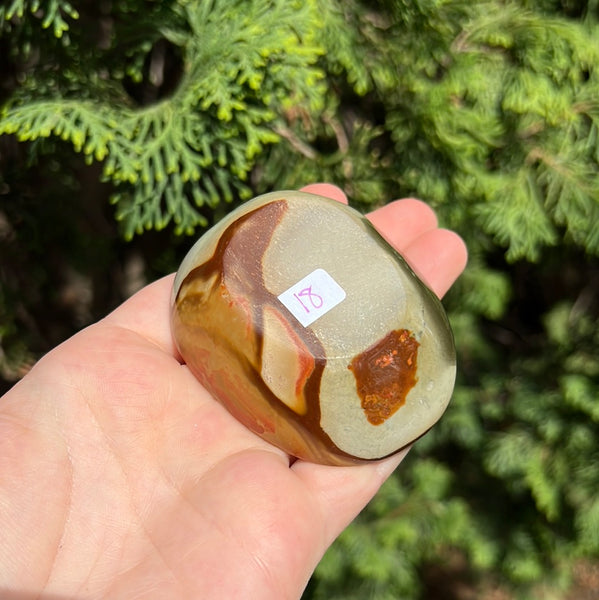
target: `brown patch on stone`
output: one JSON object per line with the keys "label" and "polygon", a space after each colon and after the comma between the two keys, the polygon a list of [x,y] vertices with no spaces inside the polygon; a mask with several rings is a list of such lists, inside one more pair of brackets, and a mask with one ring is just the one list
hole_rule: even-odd
{"label": "brown patch on stone", "polygon": [[353,358],[349,368],[353,373],[356,380],[357,392],[361,400],[361,405],[369,422],[373,425],[380,425],[399,410],[405,403],[407,395],[417,382],[417,358],[419,343],[407,329],[392,331],[365,351]]}

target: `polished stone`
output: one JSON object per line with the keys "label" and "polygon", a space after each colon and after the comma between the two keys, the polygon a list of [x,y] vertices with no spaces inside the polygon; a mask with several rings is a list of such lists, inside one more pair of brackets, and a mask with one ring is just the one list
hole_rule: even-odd
{"label": "polished stone", "polygon": [[428,431],[445,411],[452,393],[456,370],[453,337],[441,302],[418,278],[403,259],[358,212],[338,202],[307,193],[286,191],[262,195],[232,212],[197,241],[180,266],[173,289],[172,330],[181,355],[197,378],[236,418],[260,436],[298,458],[326,464],[353,464],[392,455]]}

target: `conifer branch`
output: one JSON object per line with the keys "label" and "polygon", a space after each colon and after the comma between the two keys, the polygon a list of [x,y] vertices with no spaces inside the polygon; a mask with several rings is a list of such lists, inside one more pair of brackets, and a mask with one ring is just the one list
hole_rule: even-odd
{"label": "conifer branch", "polygon": [[298,137],[291,129],[279,123],[274,125],[273,129],[276,134],[287,140],[292,147],[303,156],[309,159],[316,159],[318,155],[315,149]]}

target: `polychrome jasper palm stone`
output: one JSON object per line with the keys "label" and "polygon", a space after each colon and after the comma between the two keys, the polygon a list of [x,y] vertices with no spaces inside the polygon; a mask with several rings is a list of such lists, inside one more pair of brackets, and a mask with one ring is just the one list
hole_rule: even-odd
{"label": "polychrome jasper palm stone", "polygon": [[421,436],[440,418],[450,400],[455,378],[455,350],[451,331],[440,301],[418,278],[403,259],[358,212],[338,202],[307,193],[288,191],[265,194],[239,207],[200,238],[183,261],[175,279],[172,301],[172,330],[180,353],[195,376],[239,421],[260,436],[295,457],[325,464],[344,465],[379,459],[395,453]]}

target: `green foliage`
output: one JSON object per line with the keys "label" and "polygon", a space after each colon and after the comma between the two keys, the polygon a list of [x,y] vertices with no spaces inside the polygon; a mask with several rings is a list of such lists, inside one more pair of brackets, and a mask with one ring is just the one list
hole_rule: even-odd
{"label": "green foliage", "polygon": [[[123,221],[126,238],[150,228],[161,229],[173,219],[177,231],[191,233],[197,225],[205,225],[207,220],[200,210],[204,205],[214,206],[223,198],[230,202],[235,197],[247,198],[251,193],[245,182],[263,146],[278,141],[278,136],[271,125],[285,111],[297,105],[305,105],[314,110],[321,104],[321,70],[314,65],[322,50],[315,42],[317,14],[312,3],[280,2],[273,6],[267,0],[254,0],[243,4],[243,12],[235,2],[173,2],[163,21],[154,24],[161,36],[181,53],[180,78],[172,95],[146,107],[136,107],[124,96],[119,74],[125,70],[124,65],[114,65],[112,77],[78,78],[76,69],[59,77],[32,98],[36,90],[27,89],[27,94],[17,93],[4,111],[0,133],[15,133],[21,141],[57,136],[72,143],[74,150],[85,154],[88,161],[102,161],[104,178],[116,184],[112,202],[118,205],[116,218]],[[142,77],[139,59],[127,71],[135,80]],[[110,54],[117,54],[119,39],[106,40]],[[72,59],[84,40],[72,40],[69,51]],[[123,16],[130,20],[137,16],[125,8]]]}
{"label": "green foliage", "polygon": [[[457,229],[468,243],[469,267],[446,300],[459,352],[459,378],[451,406],[439,424],[415,445],[404,465],[324,557],[304,598],[435,598],[432,572],[440,573],[444,596],[491,581],[529,597],[561,597],[576,561],[599,559],[599,476],[595,464],[599,455],[599,98],[599,5],[555,0],[347,0],[246,0],[133,0],[85,7],[59,0],[12,0],[0,9],[0,44],[10,62],[1,92],[0,149],[0,371],[13,377],[33,352],[18,333],[27,330],[35,352],[42,350],[49,305],[60,315],[52,289],[62,289],[42,267],[48,247],[69,239],[60,258],[49,254],[62,271],[87,273],[96,295],[110,266],[127,248],[144,255],[148,269],[170,270],[176,263],[181,234],[201,228],[250,195],[326,179],[344,187],[354,205],[365,210],[399,196],[419,196],[433,204],[443,225]],[[108,196],[129,245],[122,244],[98,214]],[[72,236],[89,220],[97,237]]]}
{"label": "green foliage", "polygon": [[[388,111],[402,163],[403,184],[441,203],[449,197],[474,206],[476,224],[508,248],[507,259],[538,259],[542,247],[556,243],[558,231],[564,229],[590,251],[597,254],[597,143],[597,76],[593,67],[599,57],[599,42],[592,26],[524,10],[515,3],[481,2],[469,9],[467,18],[460,19],[460,2],[444,2],[445,18],[442,27],[431,21],[434,30],[422,40],[430,57],[419,70],[407,70],[399,90],[404,97]],[[441,35],[449,22],[455,24],[453,35]],[[423,47],[416,47],[421,63],[427,54]],[[437,156],[436,164],[431,164],[431,156]]]}
{"label": "green foliage", "polygon": [[77,19],[79,15],[76,9],[67,0],[14,0],[7,6],[0,7],[0,26],[8,30],[10,22],[15,18],[19,20],[23,18],[27,13],[34,17],[41,18],[41,25],[43,29],[52,28],[54,35],[59,39],[69,28],[69,24],[66,18]]}

